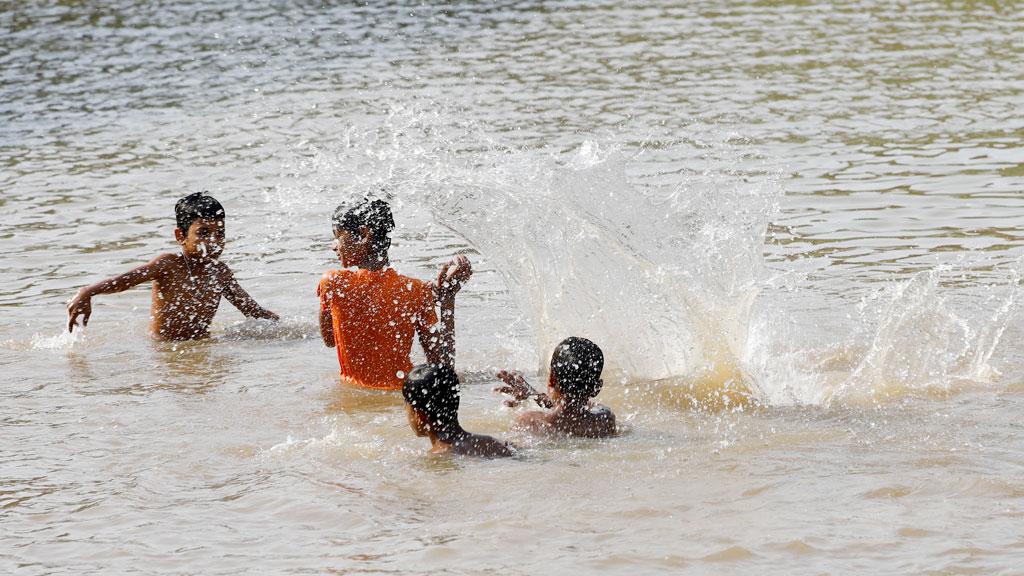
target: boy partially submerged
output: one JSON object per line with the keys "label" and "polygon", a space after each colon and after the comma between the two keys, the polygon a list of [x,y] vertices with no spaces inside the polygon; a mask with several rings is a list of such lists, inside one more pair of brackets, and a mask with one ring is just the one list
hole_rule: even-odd
{"label": "boy partially submerged", "polygon": [[489,458],[514,456],[514,452],[508,445],[490,436],[471,433],[463,429],[458,420],[458,411],[460,402],[459,379],[452,366],[438,366],[420,365],[415,367],[406,379],[402,388],[409,423],[418,437],[429,437],[432,445],[431,453],[448,453]]}
{"label": "boy partially submerged", "polygon": [[206,337],[222,296],[246,316],[278,320],[278,316],[257,304],[237,282],[230,268],[219,260],[225,241],[225,212],[219,201],[204,193],[194,193],[180,199],[175,205],[176,225],[174,236],[181,248],[180,253],[163,253],[149,262],[120,275],[83,288],[67,304],[69,333],[76,326],[78,317],[82,317],[83,326],[87,325],[91,314],[91,298],[96,295],[121,292],[145,282],[152,282],[152,295],[150,333],[159,340],[186,340]]}
{"label": "boy partially submerged", "polygon": [[[454,298],[472,272],[469,260],[462,255],[442,267],[435,284],[399,274],[390,264],[388,253],[391,244],[390,235],[395,225],[390,208],[384,200],[364,199],[351,204],[338,206],[332,218],[335,251],[344,268],[325,272],[316,290],[320,301],[320,331],[325,346],[336,348],[342,381],[361,387],[380,390],[401,390],[406,376],[412,368],[410,356],[414,335],[418,338],[430,365],[451,365],[454,357]],[[440,308],[440,323],[434,307]]]}
{"label": "boy partially submerged", "polygon": [[501,371],[496,376],[505,383],[494,390],[513,396],[513,401],[506,403],[513,406],[531,396],[541,406],[551,410],[526,412],[518,416],[516,426],[533,433],[546,434],[561,434],[580,437],[601,438],[616,434],[615,416],[607,407],[592,402],[602,388],[603,354],[598,346],[585,338],[569,337],[557,345],[551,359],[547,394],[534,391],[519,372]]}

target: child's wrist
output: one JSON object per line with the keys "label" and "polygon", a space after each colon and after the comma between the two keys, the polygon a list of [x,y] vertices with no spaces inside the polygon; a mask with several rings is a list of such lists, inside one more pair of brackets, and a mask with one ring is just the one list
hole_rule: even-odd
{"label": "child's wrist", "polygon": [[540,406],[544,408],[552,408],[553,404],[549,396],[545,393],[536,393],[533,397],[535,402]]}

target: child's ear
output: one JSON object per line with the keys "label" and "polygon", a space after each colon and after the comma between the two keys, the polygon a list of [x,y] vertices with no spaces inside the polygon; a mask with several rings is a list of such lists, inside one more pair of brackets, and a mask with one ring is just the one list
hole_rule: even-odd
{"label": "child's ear", "polygon": [[186,238],[186,234],[179,228],[175,227],[174,233],[176,241],[180,244],[184,244]]}
{"label": "child's ear", "polygon": [[415,411],[419,426],[419,430],[422,435],[426,436],[430,434],[431,430],[431,426],[429,420],[421,411]]}
{"label": "child's ear", "polygon": [[372,239],[372,232],[368,226],[363,225],[358,227],[358,231],[360,236],[359,241],[363,243],[369,243]]}

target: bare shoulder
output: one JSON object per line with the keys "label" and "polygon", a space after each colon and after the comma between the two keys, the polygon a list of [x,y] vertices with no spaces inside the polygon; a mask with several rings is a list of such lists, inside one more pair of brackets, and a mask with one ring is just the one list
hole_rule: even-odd
{"label": "bare shoulder", "polygon": [[598,418],[610,420],[613,423],[615,419],[614,413],[606,406],[599,404],[594,404],[590,409],[591,414]]}
{"label": "bare shoulder", "polygon": [[149,264],[161,266],[174,265],[179,264],[182,258],[182,254],[170,253],[163,253],[156,256],[150,260]]}
{"label": "bare shoulder", "polygon": [[508,444],[490,436],[478,434],[470,434],[468,437],[452,445],[451,449],[453,453],[462,455],[489,458],[500,458],[513,456],[515,453]]}
{"label": "bare shoulder", "polygon": [[599,404],[591,407],[590,412],[592,416],[592,424],[589,431],[596,437],[603,437],[615,435],[617,431],[615,415],[608,407]]}
{"label": "bare shoulder", "polygon": [[167,273],[172,272],[183,266],[182,255],[173,253],[163,253],[156,256],[144,266],[150,269],[150,273],[157,277]]}
{"label": "bare shoulder", "polygon": [[548,413],[541,411],[529,411],[519,415],[516,419],[515,428],[534,433],[551,432],[551,426]]}

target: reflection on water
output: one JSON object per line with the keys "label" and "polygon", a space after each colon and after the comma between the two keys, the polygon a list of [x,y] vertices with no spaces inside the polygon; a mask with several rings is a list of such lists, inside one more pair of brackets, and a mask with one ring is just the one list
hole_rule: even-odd
{"label": "reflection on water", "polygon": [[[336,386],[331,387],[325,408],[327,413],[338,413],[359,415],[377,413],[392,413],[401,412],[404,416],[403,407],[403,401],[400,393],[361,389],[353,385],[347,385],[343,382]],[[404,419],[399,421],[404,424]]]}
{"label": "reflection on water", "polygon": [[157,381],[175,389],[186,389],[199,393],[206,391],[228,381],[235,371],[238,360],[233,356],[216,347],[216,343],[209,338],[197,341],[175,342],[153,342],[154,354],[153,368],[157,371]]}
{"label": "reflection on water", "polygon": [[[799,2],[458,2],[437,6],[406,2],[329,6],[193,1],[170,4],[116,0],[108,3],[36,2],[0,7],[0,288],[1,326],[0,564],[28,573],[149,572],[153,573],[431,571],[537,573],[542,571],[791,573],[795,570],[1013,573],[1020,568],[1023,358],[1014,345],[1024,335],[1017,303],[1024,224],[1022,16],[1012,3],[972,2],[814,4]],[[315,322],[317,279],[331,263],[329,213],[343,198],[383,184],[390,188],[398,222],[393,257],[401,272],[428,279],[453,252],[470,250],[477,272],[459,301],[458,341],[466,427],[513,440],[524,450],[513,462],[476,462],[427,457],[427,442],[410,434],[398,396],[339,387],[335,354],[320,343]],[[256,299],[287,318],[278,325],[243,320],[230,306],[219,312],[210,341],[170,344],[147,339],[148,292],[143,288],[97,299],[89,328],[63,336],[64,301],[79,287],[174,249],[172,207],[178,196],[208,189],[227,206],[227,263]],[[562,442],[505,436],[515,414],[489,392],[496,368],[540,368],[552,343],[573,332],[600,340],[610,363],[602,396],[628,433],[604,442]]]}

